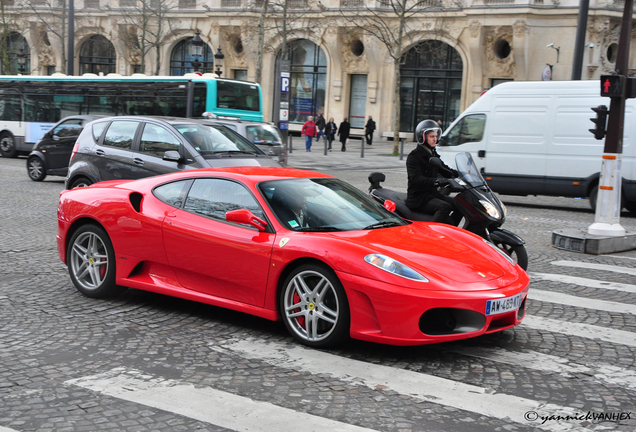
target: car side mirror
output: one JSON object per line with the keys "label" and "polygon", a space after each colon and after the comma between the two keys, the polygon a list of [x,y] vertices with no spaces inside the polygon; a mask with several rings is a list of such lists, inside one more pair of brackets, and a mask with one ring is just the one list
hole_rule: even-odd
{"label": "car side mirror", "polygon": [[52,135],[51,139],[52,138],[55,142],[56,141],[60,140],[60,137],[57,135]]}
{"label": "car side mirror", "polygon": [[182,159],[182,158],[178,151],[173,150],[169,150],[164,153],[163,160],[178,162]]}
{"label": "car side mirror", "polygon": [[384,201],[384,208],[391,212],[395,212],[396,208],[396,203],[388,199]]}
{"label": "car side mirror", "polygon": [[240,209],[236,210],[230,211],[225,214],[226,221],[236,223],[244,224],[252,226],[256,228],[260,231],[265,231],[267,223],[265,220],[261,219],[256,216],[250,211],[246,209]]}

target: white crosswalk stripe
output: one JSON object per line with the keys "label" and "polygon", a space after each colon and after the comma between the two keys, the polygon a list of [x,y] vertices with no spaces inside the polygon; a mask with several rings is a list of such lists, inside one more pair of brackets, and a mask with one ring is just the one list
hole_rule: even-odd
{"label": "white crosswalk stripe", "polygon": [[65,384],[86,388],[109,396],[174,413],[236,431],[263,432],[295,432],[299,430],[321,432],[327,430],[335,432],[363,432],[372,430],[300,412],[244,397],[206,387],[198,387],[160,378],[122,367],[100,374],[67,381]]}
{"label": "white crosswalk stripe", "polygon": [[573,261],[555,261],[550,263],[553,265],[574,268],[580,268],[592,270],[600,270],[613,272],[627,274],[636,276],[636,268],[630,268],[619,266],[602,264],[592,263]]}
{"label": "white crosswalk stripe", "polygon": [[530,288],[528,295],[531,300],[535,300],[571,306],[610,312],[622,313],[636,315],[636,305],[627,304],[609,301],[581,297],[550,291],[541,290]]}
{"label": "white crosswalk stripe", "polygon": [[558,274],[542,273],[535,273],[530,273],[532,279],[537,279],[558,282],[592,288],[596,288],[620,291],[632,293],[636,293],[636,285],[610,282],[602,281],[579,277]]}

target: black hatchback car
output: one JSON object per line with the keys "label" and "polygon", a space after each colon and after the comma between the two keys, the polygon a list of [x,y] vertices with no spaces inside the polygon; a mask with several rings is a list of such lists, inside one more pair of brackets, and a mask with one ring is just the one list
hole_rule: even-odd
{"label": "black hatchback car", "polygon": [[121,179],[136,179],[178,171],[191,169],[238,166],[262,166],[279,167],[279,164],[242,136],[222,125],[206,125],[203,120],[185,118],[163,117],[119,116],[100,119],[88,124],[77,140],[73,150],[66,180],[67,190],[101,181]]}
{"label": "black hatchback car", "polygon": [[78,115],[64,118],[52,127],[34,146],[27,160],[27,172],[31,180],[36,181],[42,181],[47,175],[66,176],[68,171],[69,162],[72,150],[78,137],[86,125],[92,121],[102,116]]}

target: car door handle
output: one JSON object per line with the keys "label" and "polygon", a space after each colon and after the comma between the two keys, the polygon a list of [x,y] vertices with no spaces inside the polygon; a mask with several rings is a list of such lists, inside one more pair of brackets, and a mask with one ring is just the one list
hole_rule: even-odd
{"label": "car door handle", "polygon": [[99,149],[95,151],[95,154],[98,156],[105,156],[106,154],[105,150]]}
{"label": "car door handle", "polygon": [[144,161],[142,159],[138,158],[133,158],[133,163],[136,165],[142,166],[144,165]]}

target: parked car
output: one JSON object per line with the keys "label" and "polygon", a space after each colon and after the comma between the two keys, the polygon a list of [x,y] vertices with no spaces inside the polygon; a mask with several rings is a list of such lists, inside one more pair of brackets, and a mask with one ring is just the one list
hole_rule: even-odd
{"label": "parked car", "polygon": [[202,120],[168,117],[119,116],[100,119],[89,124],[80,135],[73,150],[66,180],[67,189],[89,185],[100,181],[122,179],[137,179],[177,171],[211,167],[242,166],[263,166],[276,167],[280,165],[254,145],[244,138],[222,125],[204,124]]}
{"label": "parked car", "polygon": [[28,157],[26,165],[29,178],[34,181],[43,181],[47,175],[66,176],[68,171],[69,162],[73,147],[78,137],[86,125],[92,121],[102,116],[78,115],[64,118],[52,127],[34,146]]}
{"label": "parked car", "polygon": [[279,130],[275,125],[271,123],[248,121],[237,119],[231,119],[217,118],[206,121],[206,124],[221,124],[239,133],[262,150],[271,157],[276,159],[280,162],[282,157],[283,149],[283,142]]}
{"label": "parked car", "polygon": [[520,324],[525,315],[529,278],[525,271],[494,245],[469,232],[450,225],[402,220],[353,186],[325,174],[297,169],[256,167],[233,167],[180,172],[134,181],[113,181],[61,192],[58,208],[58,251],[77,290],[91,298],[115,296],[127,287],[155,292],[227,308],[272,320],[282,320],[292,336],[301,343],[314,347],[334,346],[348,337],[393,345],[415,345],[459,340],[497,332]]}

